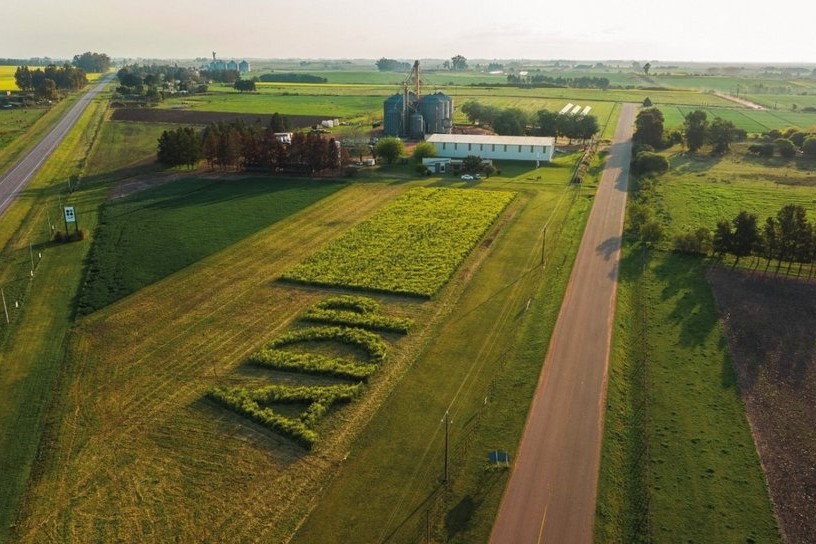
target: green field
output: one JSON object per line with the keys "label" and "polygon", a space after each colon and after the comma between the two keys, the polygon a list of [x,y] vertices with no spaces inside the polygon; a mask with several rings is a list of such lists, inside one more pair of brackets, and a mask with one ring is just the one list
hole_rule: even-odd
{"label": "green field", "polygon": [[95,233],[94,246],[88,262],[87,274],[79,299],[79,311],[84,314],[97,310],[160,279],[253,233],[308,206],[343,187],[343,183],[290,180],[275,178],[237,179],[189,179],[164,185],[138,193],[129,198],[112,201],[105,205],[101,213],[99,230]]}
{"label": "green field", "polygon": [[705,280],[705,264],[694,258],[654,252],[649,258],[642,251],[630,246],[624,251],[616,321],[615,344],[611,363],[605,436],[596,520],[595,542],[781,542],[765,483],[710,288]]}
{"label": "green field", "polygon": [[0,150],[7,146],[17,138],[25,134],[28,129],[48,111],[46,108],[29,108],[25,109],[6,109],[0,110]]}
{"label": "green field", "polygon": [[327,247],[323,248],[297,267],[284,275],[284,279],[310,284],[334,286],[426,297],[431,297],[443,286],[513,197],[513,193],[506,192],[445,189],[414,189]]}
{"label": "green field", "polygon": [[705,108],[684,106],[658,105],[665,118],[664,124],[667,129],[681,129],[684,122],[684,116],[694,110],[701,109],[706,112],[709,120],[719,117],[733,122],[737,128],[743,129],[750,133],[762,133],[774,129],[783,129],[795,126],[804,128],[816,126],[816,113],[797,113],[788,111],[758,110],[739,108]]}

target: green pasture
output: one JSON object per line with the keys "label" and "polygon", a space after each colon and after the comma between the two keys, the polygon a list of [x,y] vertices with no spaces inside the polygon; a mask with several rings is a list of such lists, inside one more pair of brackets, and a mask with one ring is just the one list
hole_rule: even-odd
{"label": "green pasture", "polygon": [[723,108],[657,105],[663,114],[665,119],[664,126],[668,129],[677,129],[682,128],[684,121],[684,116],[693,111],[699,109],[706,111],[709,121],[717,117],[732,121],[737,128],[743,129],[750,133],[762,133],[772,129],[783,129],[794,126],[803,127],[816,126],[816,113],[800,113],[769,110],[757,110],[742,108]]}
{"label": "green pasture", "polygon": [[711,291],[705,279],[705,264],[698,259],[657,252],[649,254],[629,244],[624,250],[618,294],[614,346],[610,363],[607,409],[595,533],[595,542],[781,542],[764,479],[746,416]]}
{"label": "green pasture", "polygon": [[79,299],[80,313],[89,313],[107,305],[243,238],[310,205],[344,186],[343,182],[322,182],[268,178],[252,178],[240,180],[186,179],[139,192],[128,198],[111,201],[103,207],[87,267],[87,274]]}
{"label": "green pasture", "polygon": [[784,204],[795,203],[805,206],[811,214],[816,213],[816,181],[812,173],[816,168],[816,162],[803,159],[788,160],[780,158],[766,159],[743,155],[746,144],[742,144],[735,153],[721,158],[702,155],[691,158],[683,154],[670,154],[670,171],[659,178],[656,187],[656,207],[669,239],[674,235],[702,227],[714,229],[717,221],[724,219],[731,220],[742,210],[757,214],[762,222],[767,217],[776,213]]}
{"label": "green pasture", "polygon": [[805,107],[816,107],[816,89],[808,91],[808,94],[749,94],[744,97],[777,113],[792,114],[800,113],[800,110]]}
{"label": "green pasture", "polygon": [[6,147],[17,138],[25,134],[31,126],[39,120],[49,109],[43,108],[14,108],[0,110],[0,150]]}

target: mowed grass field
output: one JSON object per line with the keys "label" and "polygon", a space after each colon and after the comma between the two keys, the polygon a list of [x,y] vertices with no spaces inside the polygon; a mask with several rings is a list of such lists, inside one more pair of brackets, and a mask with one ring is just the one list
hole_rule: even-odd
{"label": "mowed grass field", "polygon": [[653,251],[650,255],[631,245],[625,248],[619,287],[614,348],[611,360],[605,432],[595,531],[595,542],[777,542],[781,541],[725,339],[710,287],[705,278],[705,264],[695,258]]}
{"label": "mowed grass field", "polygon": [[229,179],[187,179],[167,184],[107,203],[101,212],[100,225],[87,266],[87,274],[79,299],[79,312],[86,314],[101,308],[246,237],[254,232],[305,208],[342,187],[343,182],[290,180],[273,178]]}

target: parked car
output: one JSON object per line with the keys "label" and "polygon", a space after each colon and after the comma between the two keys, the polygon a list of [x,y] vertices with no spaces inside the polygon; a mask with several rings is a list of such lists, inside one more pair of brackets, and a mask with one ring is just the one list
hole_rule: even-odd
{"label": "parked car", "polygon": [[466,181],[470,181],[474,180],[474,177],[472,175],[468,174],[465,174],[461,176],[461,179]]}

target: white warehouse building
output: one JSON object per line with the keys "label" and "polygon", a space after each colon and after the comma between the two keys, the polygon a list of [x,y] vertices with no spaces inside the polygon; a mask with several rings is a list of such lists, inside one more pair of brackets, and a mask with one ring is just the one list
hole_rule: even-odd
{"label": "white warehouse building", "polygon": [[498,160],[551,161],[555,146],[555,139],[550,137],[505,136],[489,135],[432,134],[426,140],[435,146],[438,157],[449,158],[464,158],[470,155],[475,155],[485,159]]}

